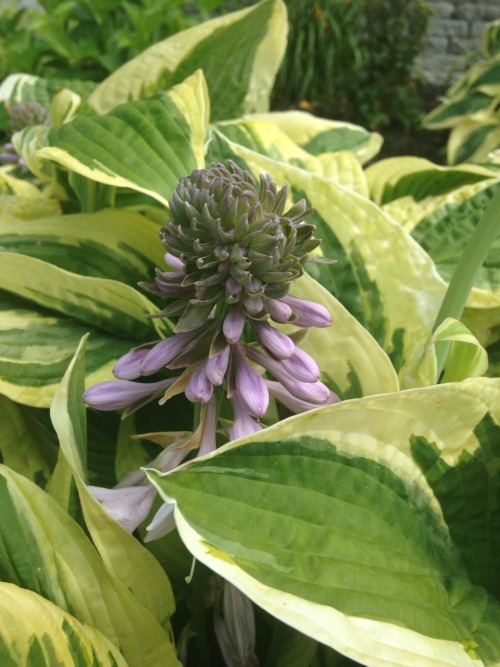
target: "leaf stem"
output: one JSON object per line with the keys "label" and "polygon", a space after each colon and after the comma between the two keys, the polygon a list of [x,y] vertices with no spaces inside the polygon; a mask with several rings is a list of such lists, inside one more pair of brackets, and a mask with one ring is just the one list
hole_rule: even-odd
{"label": "leaf stem", "polygon": [[[482,215],[472,234],[468,243],[459,260],[435,321],[433,332],[448,316],[460,320],[464,309],[475,279],[498,233],[500,226],[500,221],[498,215],[500,208],[500,188],[498,188]],[[439,382],[449,351],[451,343],[449,341],[436,343],[437,377],[437,382]]]}

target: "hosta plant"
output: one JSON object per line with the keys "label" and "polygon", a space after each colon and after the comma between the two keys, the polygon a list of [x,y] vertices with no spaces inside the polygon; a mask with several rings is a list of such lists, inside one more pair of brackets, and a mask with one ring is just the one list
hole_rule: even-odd
{"label": "hosta plant", "polygon": [[[453,277],[439,273],[434,259],[375,194],[373,180],[361,165],[377,153],[381,138],[357,126],[318,119],[304,112],[270,113],[267,100],[286,44],[286,13],[281,0],[264,0],[250,8],[210,21],[149,48],[88,93],[83,85],[56,90],[46,80],[16,73],[0,85],[0,95],[10,108],[33,100],[48,112],[44,122],[19,129],[10,140],[18,160],[0,170],[0,305],[1,503],[1,664],[131,665],[332,665],[349,659],[363,665],[499,665],[500,614],[497,565],[499,380],[483,377],[486,356],[475,335],[440,309]],[[489,184],[489,172],[471,169],[459,177]],[[451,348],[442,375],[439,349]],[[491,205],[483,218],[491,229]]]}
{"label": "hosta plant", "polygon": [[487,26],[482,35],[482,59],[472,65],[459,80],[450,87],[440,105],[424,118],[424,126],[430,129],[451,129],[447,147],[447,160],[450,165],[468,162],[481,164],[490,163],[498,165],[498,150],[500,146],[500,19]]}

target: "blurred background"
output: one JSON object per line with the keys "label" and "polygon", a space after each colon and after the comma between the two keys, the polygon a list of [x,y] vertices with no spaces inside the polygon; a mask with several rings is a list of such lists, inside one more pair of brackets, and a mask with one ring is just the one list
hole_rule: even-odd
{"label": "blurred background", "polygon": [[[380,157],[410,153],[443,163],[444,133],[421,130],[422,117],[437,105],[439,96],[472,64],[480,58],[480,35],[486,24],[500,16],[498,0],[469,1],[461,0],[286,0],[289,17],[289,43],[274,89],[272,106],[275,110],[298,108],[329,118],[349,121],[384,134],[384,146]],[[24,72],[46,77],[100,81],[121,65],[154,43],[202,21],[256,3],[245,0],[200,0],[196,2],[180,0],[3,0],[0,12],[0,81],[13,72]]]}

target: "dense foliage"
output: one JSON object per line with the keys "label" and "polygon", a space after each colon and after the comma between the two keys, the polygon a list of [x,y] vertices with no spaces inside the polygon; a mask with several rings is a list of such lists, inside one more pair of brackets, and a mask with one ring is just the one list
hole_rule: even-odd
{"label": "dense foliage", "polygon": [[159,41],[97,83],[12,73],[0,86],[11,133],[0,170],[0,456],[0,664],[154,667],[192,665],[328,667],[347,664],[478,667],[500,663],[500,575],[498,563],[500,382],[496,355],[500,338],[500,275],[496,212],[500,198],[498,170],[472,164],[446,168],[412,157],[375,161],[383,137],[352,123],[326,120],[301,111],[269,112],[271,91],[286,48],[287,14],[282,0],[263,0],[249,8],[213,19]]}
{"label": "dense foliage", "polygon": [[473,64],[445,94],[441,104],[425,118],[424,123],[428,129],[438,129],[451,128],[447,149],[447,159],[449,164],[458,164],[463,162],[500,164],[498,152],[500,144],[500,20],[490,23],[482,33],[482,58]]}
{"label": "dense foliage", "polygon": [[376,130],[395,124],[407,129],[415,128],[421,117],[421,102],[417,91],[418,79],[414,61],[422,48],[431,11],[430,5],[423,0],[324,0],[309,3],[290,0],[287,4],[290,20],[290,32],[287,50],[278,75],[273,97],[275,103],[281,107],[302,103],[326,108],[333,118],[349,120]]}

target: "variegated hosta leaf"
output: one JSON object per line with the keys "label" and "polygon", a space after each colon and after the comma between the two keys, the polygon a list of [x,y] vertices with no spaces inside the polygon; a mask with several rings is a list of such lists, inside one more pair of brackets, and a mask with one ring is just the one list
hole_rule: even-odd
{"label": "variegated hosta leaf", "polygon": [[0,292],[0,392],[16,402],[36,407],[49,407],[58,385],[75,351],[82,336],[87,332],[91,332],[87,353],[87,382],[88,386],[102,380],[111,379],[111,371],[116,359],[134,346],[134,338],[117,337],[71,318],[71,313],[67,316],[61,316],[36,306],[30,307],[27,302],[12,296]]}
{"label": "variegated hosta leaf", "polygon": [[25,179],[16,178],[11,172],[11,167],[0,168],[0,212],[2,220],[34,219],[43,217],[60,215],[61,211],[61,205],[57,199],[44,196],[40,190],[32,183]]}
{"label": "variegated hosta leaf", "polygon": [[49,478],[57,455],[57,444],[46,430],[42,428],[35,416],[25,407],[11,400],[4,395],[0,395],[0,455],[3,463],[43,487]]}
{"label": "variegated hosta leaf", "polygon": [[478,667],[500,663],[500,584],[498,564],[500,506],[499,459],[500,381],[482,378],[348,401],[292,417],[254,435],[233,442],[166,475],[151,470],[147,473],[165,500],[176,502],[176,524],[183,540],[195,557],[234,584],[263,608],[300,631],[366,665],[380,667]]}
{"label": "variegated hosta leaf", "polygon": [[[165,572],[156,560],[139,541],[123,529],[121,525],[108,514],[86,487],[87,475],[86,455],[87,449],[85,405],[81,399],[85,386],[85,366],[84,350],[86,342],[83,338],[54,397],[51,407],[51,419],[59,439],[60,448],[58,461],[54,475],[60,480],[66,476],[75,480],[86,525],[94,543],[108,571],[134,594],[137,598],[156,618],[162,625],[167,623],[175,608],[172,590]],[[55,484],[52,488],[59,494],[61,489],[54,489]]]}
{"label": "variegated hosta leaf", "polygon": [[319,364],[324,381],[344,399],[353,398],[374,394],[397,391],[399,387],[397,375],[387,355],[365,328],[352,316],[338,300],[306,273],[292,285],[291,294],[325,305],[334,320],[328,328],[310,328],[307,336],[299,346],[313,356]]}
{"label": "variegated hosta leaf", "polygon": [[94,82],[87,81],[52,79],[47,79],[33,75],[20,73],[16,73],[8,76],[0,85],[0,101],[5,101],[9,103],[16,103],[28,100],[32,100],[36,101],[48,109],[53,96],[62,89],[66,88],[83,97],[87,97],[96,86]]}
{"label": "variegated hosta leaf", "polygon": [[[388,203],[383,207],[385,212],[402,225],[417,240],[433,259],[440,274],[446,281],[450,280],[475,228],[495,191],[499,186],[498,178],[493,179],[489,178],[478,183],[461,187],[439,196],[430,196],[417,202],[411,196],[401,197]],[[500,241],[497,237],[484,263],[477,273],[474,286],[469,296],[464,316],[464,322],[483,345],[489,345],[499,337],[500,309],[500,277],[498,261],[498,251]]]}
{"label": "variegated hosta leaf", "polygon": [[166,92],[160,93],[146,100],[125,103],[104,116],[78,116],[72,121],[50,131],[48,138],[49,145],[38,152],[38,157],[56,162],[66,168],[92,180],[145,193],[164,204],[168,204],[168,200],[179,179],[204,164],[204,145],[208,122],[209,102],[203,74],[199,71]]}
{"label": "variegated hosta leaf", "polygon": [[489,153],[500,147],[500,112],[495,114],[479,114],[473,117],[466,118],[452,129],[447,146],[447,159],[449,164],[458,164],[464,162],[486,162]]}
{"label": "variegated hosta leaf", "polygon": [[56,605],[33,592],[12,584],[0,582],[0,660],[3,667],[24,667],[30,665],[38,667],[50,667],[57,664],[67,667],[128,667],[127,663],[115,645],[93,626],[80,622]]}
{"label": "variegated hosta leaf", "polygon": [[488,26],[483,31],[481,37],[481,45],[483,56],[486,58],[500,53],[500,19],[498,19],[486,25]]}
{"label": "variegated hosta leaf", "polygon": [[303,149],[313,155],[319,156],[330,153],[347,152],[353,153],[362,165],[377,155],[383,142],[382,136],[375,132],[371,132],[358,125],[340,121],[325,119],[303,111],[287,111],[262,114],[255,114],[249,118],[266,120],[273,123]]}
{"label": "variegated hosta leaf", "polygon": [[483,375],[487,372],[488,364],[488,356],[486,350],[482,347],[477,339],[463,323],[452,318],[447,318],[435,331],[433,337],[434,343],[447,343],[451,345],[446,361],[442,382],[452,382]]}
{"label": "variegated hosta leaf", "polygon": [[114,72],[98,86],[89,98],[89,103],[100,113],[106,113],[122,102],[141,99],[179,83],[198,69],[203,69],[212,103],[212,121],[238,117],[244,114],[268,110],[270,93],[286,46],[287,25],[285,4],[280,0],[264,0],[251,7],[219,17],[178,33],[152,46]]}
{"label": "variegated hosta leaf", "polygon": [[496,177],[496,173],[486,168],[474,165],[463,165],[459,167],[444,167],[437,165],[426,159],[414,157],[394,157],[379,161],[370,166],[365,170],[369,185],[371,198],[379,204],[383,205],[403,197],[411,195],[416,201],[420,201],[429,196],[437,196],[452,192],[460,187]]}
{"label": "variegated hosta leaf", "polygon": [[0,522],[0,579],[30,590],[49,600],[65,611],[69,611],[79,621],[93,626],[98,630],[122,652],[127,664],[139,667],[163,666],[179,666],[169,635],[155,618],[122,583],[110,574],[84,532],[52,498],[23,476],[17,474],[2,465],[0,469],[0,503],[2,507]]}
{"label": "variegated hosta leaf", "polygon": [[[216,127],[229,139],[250,149],[278,161],[289,163],[316,174],[332,180],[363,195],[368,196],[368,189],[366,179],[359,160],[351,153],[346,150],[335,152],[322,152],[315,155],[299,145],[288,133],[282,130],[279,124],[274,122],[275,113],[250,116],[238,120],[219,123]],[[277,114],[282,116],[286,114]]]}
{"label": "variegated hosta leaf", "polygon": [[459,123],[465,115],[471,114],[490,109],[493,101],[489,95],[476,91],[470,91],[470,92],[444,102],[426,116],[423,122],[424,126],[430,129],[442,129],[452,127]]}
{"label": "variegated hosta leaf", "polygon": [[317,225],[317,236],[322,239],[321,251],[324,256],[338,260],[334,265],[308,265],[308,272],[344,304],[360,323],[364,325],[389,355],[398,372],[401,386],[406,387],[433,383],[435,379],[435,357],[430,341],[430,333],[445,291],[445,283],[438,275],[430,258],[408,234],[371,201],[331,181],[282,162],[270,159],[229,140],[214,129],[208,155],[209,160],[225,160],[230,157],[255,174],[268,171],[277,183],[288,182],[294,199],[304,198],[315,208],[310,220]]}
{"label": "variegated hosta leaf", "polygon": [[83,275],[115,280],[135,287],[139,281],[153,279],[155,266],[162,266],[164,252],[159,236],[159,229],[156,223],[137,213],[125,210],[109,209],[90,214],[80,213],[20,222],[0,222],[0,249],[10,252],[21,253],[50,263],[62,269]]}
{"label": "variegated hosta leaf", "polygon": [[[480,188],[464,188],[444,197],[431,200],[424,215],[417,210],[412,217],[419,222],[413,225],[412,235],[432,257],[441,276],[448,281],[452,278],[458,261],[465,249],[476,226],[494,194],[500,186],[500,181],[496,180]],[[483,265],[478,271],[474,286],[467,303],[468,307],[491,308],[500,306],[500,237],[496,238]]]}
{"label": "variegated hosta leaf", "polygon": [[161,321],[153,319],[147,319],[147,315],[158,310],[141,292],[115,280],[79,275],[34,257],[6,251],[1,253],[0,270],[0,287],[6,291],[84,323],[92,327],[97,327],[117,336],[142,340],[155,339],[157,335],[156,327],[163,325]]}

